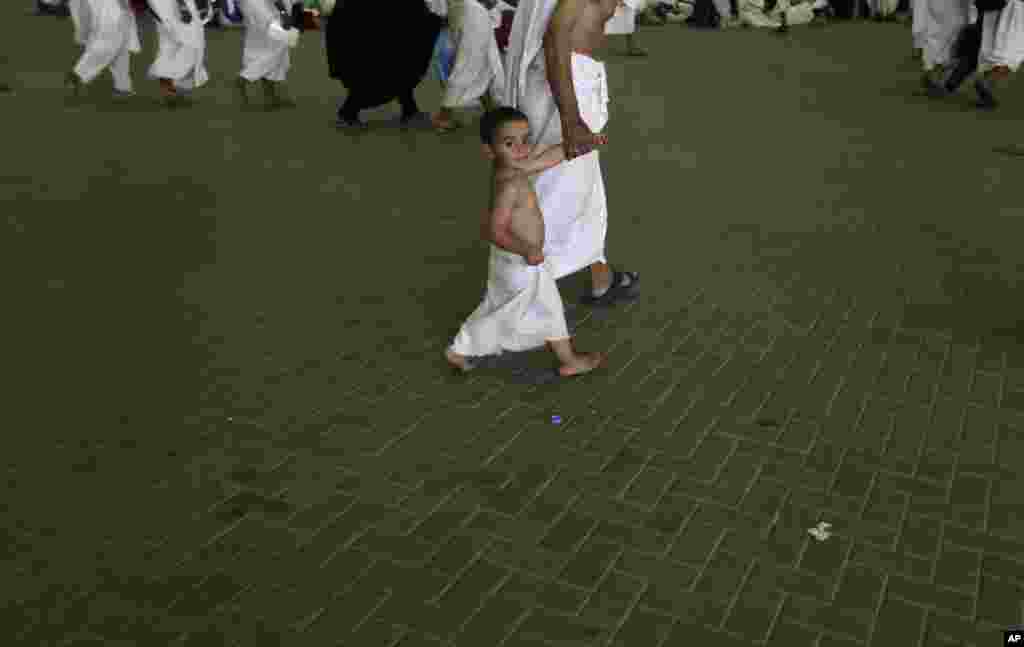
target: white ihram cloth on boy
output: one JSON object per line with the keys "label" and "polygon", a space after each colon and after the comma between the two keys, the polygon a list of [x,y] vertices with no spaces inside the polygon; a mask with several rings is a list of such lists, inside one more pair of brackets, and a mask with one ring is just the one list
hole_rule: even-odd
{"label": "white ihram cloth on boy", "polygon": [[[476,0],[449,0],[449,22],[456,46],[455,61],[445,89],[442,105],[447,108],[464,108],[478,105],[480,97],[489,92],[497,103],[504,99],[505,70],[493,30],[500,25],[500,9],[496,7],[490,11]],[[455,20],[454,12],[459,12],[459,18]]]}
{"label": "white ihram cloth on boy", "polygon": [[[546,227],[545,255],[555,278],[560,278],[598,262],[605,262],[605,241],[607,230],[607,203],[598,150],[594,150],[544,171],[535,177],[534,186]],[[515,14],[506,55],[505,104],[519,109],[528,116],[531,145],[543,147],[561,143],[563,138],[559,112],[547,80],[543,51],[543,38],[558,0],[521,0]],[[575,93],[582,119],[594,133],[601,133],[608,121],[608,88],[604,64],[573,51],[571,61]]]}
{"label": "white ihram cloth on boy", "polygon": [[157,24],[158,46],[157,56],[149,71],[150,77],[172,79],[177,87],[187,89],[204,85],[209,78],[205,64],[205,26],[194,0],[183,0],[191,16],[191,21],[186,24],[182,19],[177,0],[149,0],[149,5],[158,18]]}
{"label": "white ihram cloth on boy", "polygon": [[469,357],[480,357],[500,354],[506,351],[522,351],[540,347],[549,341],[569,338],[562,299],[547,260],[538,266],[529,266],[522,256],[491,245],[487,289],[483,300],[462,326],[449,348],[457,354]]}
{"label": "white ihram cloth on boy", "polygon": [[[289,49],[297,46],[299,33],[295,28],[285,30],[281,23],[281,15],[273,0],[238,0],[245,25],[241,77],[249,81],[264,80],[283,83],[290,67],[290,56]],[[281,0],[285,11],[291,12],[293,0]]]}
{"label": "white ihram cloth on boy", "polygon": [[135,16],[126,0],[70,0],[69,11],[74,27],[75,42],[84,47],[84,52],[74,68],[75,74],[85,83],[89,83],[105,69],[109,69],[113,78],[115,88],[122,93],[132,93],[132,82],[130,74],[130,55],[141,51]]}

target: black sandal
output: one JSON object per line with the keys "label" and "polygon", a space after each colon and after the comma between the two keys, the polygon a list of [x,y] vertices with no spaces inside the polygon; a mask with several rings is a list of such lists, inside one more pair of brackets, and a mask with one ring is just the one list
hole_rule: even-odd
{"label": "black sandal", "polygon": [[[638,296],[640,279],[639,273],[635,272],[613,270],[611,284],[607,291],[597,298],[590,293],[584,295],[582,303],[593,306],[612,306],[621,301],[632,300]],[[629,283],[624,285],[624,279],[628,279]]]}

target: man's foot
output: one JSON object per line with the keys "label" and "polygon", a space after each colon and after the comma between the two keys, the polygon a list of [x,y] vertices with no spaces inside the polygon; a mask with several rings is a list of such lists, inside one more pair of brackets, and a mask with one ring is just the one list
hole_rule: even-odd
{"label": "man's foot", "polygon": [[273,108],[288,108],[296,106],[295,102],[286,95],[281,87],[281,83],[263,80],[263,87],[268,107]]}
{"label": "man's foot", "polygon": [[921,79],[921,84],[927,96],[934,99],[940,99],[945,97],[947,93],[941,82],[935,79],[942,79],[942,70],[937,68],[934,72],[923,72]]}
{"label": "man's foot", "polygon": [[67,3],[63,2],[56,4],[50,4],[37,0],[37,15],[42,15],[62,17],[68,17],[70,13]]}
{"label": "man's foot", "polygon": [[439,112],[431,117],[431,123],[436,133],[445,134],[457,130],[463,125],[456,120],[445,116]]}
{"label": "man's foot", "polygon": [[466,373],[476,367],[469,358],[456,353],[450,349],[445,350],[445,357],[449,364],[461,372]]}
{"label": "man's foot", "polygon": [[613,270],[611,278],[607,287],[595,287],[590,294],[584,296],[583,303],[594,306],[610,306],[624,300],[631,300],[639,294],[639,273]]}
{"label": "man's foot", "polygon": [[131,90],[124,90],[113,88],[112,95],[115,101],[123,101],[135,97],[135,92]]}
{"label": "man's foot", "polygon": [[408,116],[404,115],[400,117],[399,124],[402,129],[415,129],[420,130],[433,129],[433,124],[431,116],[424,112],[419,112]]}
{"label": "man's foot", "polygon": [[997,108],[999,104],[997,97],[995,95],[992,80],[984,77],[976,79],[974,86],[978,96],[977,107],[982,109],[991,110]]}
{"label": "man's foot", "polygon": [[248,89],[250,82],[246,79],[240,76],[234,82],[234,89],[236,97],[242,106],[248,106],[249,102]]}
{"label": "man's foot", "polygon": [[351,119],[340,117],[336,119],[334,126],[338,130],[348,132],[362,132],[368,129],[368,124],[357,118]]}
{"label": "man's foot", "polygon": [[603,364],[606,358],[605,354],[598,352],[590,353],[577,353],[572,361],[561,365],[557,370],[560,377],[572,377],[589,373]]}
{"label": "man's foot", "polygon": [[80,97],[82,92],[83,84],[79,76],[73,71],[69,71],[65,76],[65,86],[67,89],[69,94],[69,98],[76,99]]}

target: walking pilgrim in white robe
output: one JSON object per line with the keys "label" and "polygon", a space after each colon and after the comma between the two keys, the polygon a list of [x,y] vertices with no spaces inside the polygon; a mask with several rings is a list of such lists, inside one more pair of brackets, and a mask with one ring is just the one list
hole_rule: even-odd
{"label": "walking pilgrim in white robe", "polygon": [[982,32],[982,42],[979,58],[979,71],[984,72],[998,66],[1008,67],[1011,72],[1016,72],[1024,60],[1024,0],[1008,0],[1006,7],[999,12],[986,12],[983,17]]}
{"label": "walking pilgrim in white robe", "polygon": [[[605,241],[607,230],[607,202],[599,152],[595,150],[541,172],[533,181],[546,229],[544,253],[555,278],[560,278],[598,262],[605,263]],[[532,146],[549,146],[561,143],[563,138],[559,111],[548,82],[543,52],[543,39],[558,0],[520,0],[512,26],[506,57],[506,92],[504,104],[518,108],[527,115],[530,128],[529,140]],[[608,88],[604,64],[574,51],[571,56],[572,75],[581,117],[593,133],[601,133],[608,121]]]}
{"label": "walking pilgrim in white robe", "polygon": [[[925,72],[930,72],[937,66],[948,66],[952,59],[954,46],[960,33],[967,24],[975,19],[976,14],[972,0],[921,0],[920,32],[916,42],[922,50],[922,64]],[[919,20],[915,13],[914,20]]]}
{"label": "walking pilgrim in white robe", "polygon": [[441,106],[451,109],[479,106],[479,99],[488,92],[496,103],[504,99],[505,72],[502,57],[493,31],[501,24],[501,11],[508,6],[501,3],[489,10],[476,0],[448,0],[449,27],[456,49],[455,59],[446,86]]}
{"label": "walking pilgrim in white robe", "polygon": [[[245,27],[243,46],[241,78],[250,81],[264,80],[283,83],[290,67],[290,50],[298,44],[299,32],[296,28],[283,29],[281,15],[274,0],[238,0]],[[291,12],[294,0],[280,0],[286,12]]]}
{"label": "walking pilgrim in white robe", "polygon": [[567,339],[569,335],[563,303],[549,261],[535,266],[528,265],[522,256],[491,245],[486,293],[481,303],[463,324],[449,349],[464,357],[481,357],[533,349],[543,346],[546,342]]}
{"label": "walking pilgrim in white robe", "polygon": [[770,12],[765,12],[765,0],[740,0],[739,12],[741,23],[752,27],[777,28],[783,25],[783,14],[785,18],[785,23],[790,26],[808,24],[815,18],[814,10],[824,8],[828,4],[826,0],[814,0],[814,2],[806,2],[792,3],[788,0],[779,0],[774,8]]}
{"label": "walking pilgrim in white robe", "polygon": [[84,52],[72,70],[86,85],[95,79],[103,70],[108,69],[112,75],[115,89],[122,93],[131,93],[133,89],[130,71],[130,56],[141,51],[136,19],[127,0],[70,0],[69,9],[74,27],[75,41],[84,47]]}
{"label": "walking pilgrim in white robe", "polygon": [[867,0],[869,8],[872,14],[877,16],[888,17],[896,12],[899,4],[899,0]]}
{"label": "walking pilgrim in white robe", "polygon": [[154,78],[164,78],[173,80],[176,87],[187,90],[200,87],[206,83],[209,79],[205,63],[205,26],[194,0],[182,0],[192,18],[187,24],[183,21],[177,0],[149,0],[149,5],[157,17],[156,27],[158,38],[158,55],[149,70],[149,75]]}

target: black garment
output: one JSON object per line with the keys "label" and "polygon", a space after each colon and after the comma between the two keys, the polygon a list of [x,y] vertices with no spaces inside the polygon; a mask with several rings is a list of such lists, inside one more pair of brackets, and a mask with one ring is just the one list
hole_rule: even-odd
{"label": "black garment", "polygon": [[406,112],[418,110],[412,93],[428,70],[436,40],[442,27],[442,18],[430,12],[423,0],[346,0],[343,6],[339,4],[329,19],[325,30],[326,50],[330,77],[340,81],[350,92],[338,115],[351,121],[358,111],[382,105],[397,98],[402,102],[403,116],[412,116]]}
{"label": "black garment", "polygon": [[[358,121],[360,111],[380,105],[387,102],[377,102],[374,95],[364,95],[358,90],[351,90],[338,112],[338,119],[351,123]],[[404,91],[396,97],[401,106],[401,119],[407,119],[416,115],[419,111],[418,105],[415,101],[413,87]]]}
{"label": "black garment", "polygon": [[685,21],[688,26],[699,28],[716,29],[720,27],[722,18],[714,4],[713,0],[696,0],[693,11]]}
{"label": "black garment", "polygon": [[978,67],[982,37],[983,13],[979,13],[977,21],[964,27],[958,36],[953,49],[953,56],[955,60],[955,64],[944,84],[947,92],[955,92],[959,87]]}

